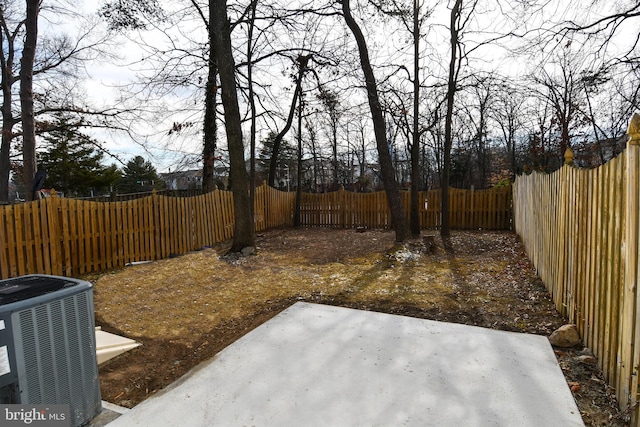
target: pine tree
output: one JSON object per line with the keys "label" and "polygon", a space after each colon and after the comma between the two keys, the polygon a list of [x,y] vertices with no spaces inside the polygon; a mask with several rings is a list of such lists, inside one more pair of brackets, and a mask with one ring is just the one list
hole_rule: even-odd
{"label": "pine tree", "polygon": [[100,144],[88,136],[74,131],[65,126],[65,122],[62,118],[55,129],[48,132],[44,139],[47,144],[47,150],[40,153],[39,168],[46,170],[47,176],[44,186],[55,190],[69,196],[86,196],[97,193],[110,191],[110,187],[119,179],[120,173],[115,165],[107,166],[103,164],[103,153],[99,150]]}
{"label": "pine tree", "polygon": [[[289,167],[290,169],[290,175],[294,173],[297,162],[295,158],[296,155],[294,147],[286,140],[282,140],[278,152],[277,167],[275,180],[276,182],[286,174],[285,170]],[[259,151],[257,161],[257,168],[262,177],[267,178],[273,151],[273,147],[277,134],[271,131],[261,142],[262,147]]]}
{"label": "pine tree", "polygon": [[147,192],[156,189],[162,188],[163,184],[161,180],[158,176],[155,168],[152,163],[141,156],[136,156],[128,162],[123,169],[123,175],[118,185],[118,189],[120,193],[126,193]]}

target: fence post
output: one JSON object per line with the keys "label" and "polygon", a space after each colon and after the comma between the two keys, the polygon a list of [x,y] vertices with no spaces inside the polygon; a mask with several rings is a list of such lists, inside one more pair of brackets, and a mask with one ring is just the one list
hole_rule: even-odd
{"label": "fence post", "polygon": [[567,147],[564,154],[564,164],[569,166],[573,166],[574,154],[570,147]]}
{"label": "fence post", "polygon": [[[620,369],[619,374],[618,398],[622,410],[633,407],[637,401],[638,379],[638,362],[640,351],[640,326],[637,321],[638,295],[637,289],[638,281],[639,227],[640,193],[640,116],[636,112],[632,118],[627,132],[629,136],[626,152],[626,196],[624,250],[624,264],[625,268],[624,277],[622,302],[621,335],[621,348],[619,352],[618,364]],[[636,407],[632,414],[632,425],[638,425],[638,412]]]}

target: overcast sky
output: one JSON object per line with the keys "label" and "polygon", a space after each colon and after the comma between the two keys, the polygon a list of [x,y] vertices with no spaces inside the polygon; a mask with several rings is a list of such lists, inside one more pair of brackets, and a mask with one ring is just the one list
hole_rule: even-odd
{"label": "overcast sky", "polygon": [[[188,153],[198,157],[201,147],[201,135],[197,134],[169,140],[164,135],[172,123],[151,123],[140,128],[140,132],[150,135],[146,141],[148,153],[123,135],[114,135],[101,132],[91,132],[97,138],[106,142],[106,147],[126,161],[135,155],[142,155],[152,161],[160,171],[165,171],[169,168],[175,168],[177,163]],[[117,52],[120,57],[118,61],[103,61],[92,64],[87,68],[92,78],[85,83],[88,96],[96,105],[113,103],[117,96],[117,87],[132,81],[136,72],[122,64],[137,62],[143,55],[142,50],[134,43],[122,37],[118,39]],[[389,34],[390,25],[383,23],[377,23],[364,29],[367,31],[376,30],[377,34],[371,32],[369,41],[373,60],[379,64],[408,61],[397,56],[399,51],[407,48],[406,36],[401,33]],[[428,59],[422,64],[434,70],[438,67],[442,69],[446,68],[448,59],[446,25],[448,25],[448,11],[447,2],[442,2],[428,22],[436,25],[429,32],[429,41],[443,49],[440,53],[434,53],[436,59],[440,54],[440,60]],[[478,59],[489,69],[499,68],[501,72],[518,75],[531,65],[521,60],[507,62],[503,61],[504,51],[496,48],[478,53]],[[557,20],[569,18],[570,13],[586,13],[574,2],[549,2],[544,14],[538,17],[543,19],[552,17]],[[500,10],[496,9],[492,11],[486,8],[479,10],[477,28],[488,31],[496,30],[496,24],[505,27],[510,23],[501,21]],[[87,0],[78,4],[87,13],[95,13],[103,2],[102,0]],[[515,29],[522,31],[536,27],[540,23],[533,20],[517,22]],[[276,82],[278,74],[287,84],[289,79],[277,71],[274,74]],[[604,7],[613,7],[612,2],[605,2]],[[147,41],[154,39],[148,34],[144,37]],[[289,93],[285,93],[285,99],[289,98]],[[619,42],[624,45],[624,37]],[[412,63],[407,62],[408,69]]]}

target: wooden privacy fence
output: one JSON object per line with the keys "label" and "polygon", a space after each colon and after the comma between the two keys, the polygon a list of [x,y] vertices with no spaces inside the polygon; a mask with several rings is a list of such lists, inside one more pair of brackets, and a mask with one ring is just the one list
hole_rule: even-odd
{"label": "wooden privacy fence", "polygon": [[[74,277],[84,273],[122,267],[128,263],[159,259],[200,249],[232,238],[234,229],[232,192],[216,190],[204,195],[185,198],[167,197],[156,194],[135,200],[111,202],[93,202],[53,197],[34,202],[0,207],[0,279],[34,273],[54,274]],[[390,228],[390,217],[384,192],[361,194],[342,191],[324,194],[303,194],[301,206],[301,225],[308,227],[345,227]],[[450,215],[452,228],[511,229],[511,192],[509,187],[480,191],[451,190]],[[292,225],[296,193],[281,192],[264,184],[256,189],[254,216],[256,231]],[[431,191],[420,194],[422,228],[436,228],[440,226],[440,191]],[[403,193],[405,209],[409,210],[409,193]]]}
{"label": "wooden privacy fence", "polygon": [[[340,190],[335,192],[319,194],[311,193],[303,193],[301,203],[301,225],[311,227],[332,227],[353,228],[361,226],[379,229],[391,228],[391,219],[385,192],[367,193],[356,193]],[[498,230],[511,229],[512,214],[511,209],[511,186],[505,186],[479,191],[455,189],[450,188],[449,215],[451,227],[457,229],[479,229]],[[419,201],[421,229],[438,229],[441,225],[441,190],[432,190],[419,193]],[[410,206],[410,193],[403,190],[402,195],[405,212],[408,216]]]}
{"label": "wooden privacy fence", "polygon": [[[227,240],[233,236],[234,227],[232,192],[217,190],[205,195],[183,198],[154,195],[139,199],[119,202],[90,202],[66,198],[52,197],[34,202],[0,207],[0,279],[34,273],[63,275],[72,277],[89,272],[121,267],[133,262],[166,258],[175,254],[182,254]],[[255,202],[255,224],[258,231],[292,224],[291,213],[295,194],[281,192],[265,186],[257,188]]]}
{"label": "wooden privacy fence", "polygon": [[[516,178],[513,190],[514,219],[516,232],[520,235],[529,256],[554,300],[558,310],[577,325],[585,345],[593,350],[608,381],[616,390],[621,409],[632,409],[632,425],[638,426],[638,370],[640,363],[640,324],[638,280],[640,221],[640,117],[635,114],[629,129],[630,141],[625,152],[599,168],[591,170],[580,170],[567,165],[551,175],[536,173]],[[567,156],[570,163],[570,151]]]}

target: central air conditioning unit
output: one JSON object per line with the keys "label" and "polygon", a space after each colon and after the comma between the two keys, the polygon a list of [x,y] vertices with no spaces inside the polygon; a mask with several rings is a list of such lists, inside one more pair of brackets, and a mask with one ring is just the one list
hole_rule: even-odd
{"label": "central air conditioning unit", "polygon": [[39,275],[30,275],[0,281],[0,404],[70,404],[71,425],[80,426],[87,423],[102,410],[96,354],[93,297],[93,287],[89,282],[57,276]]}

